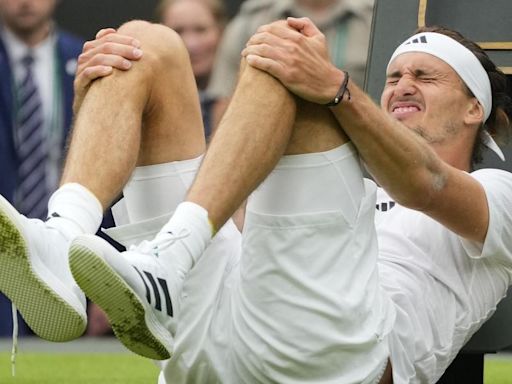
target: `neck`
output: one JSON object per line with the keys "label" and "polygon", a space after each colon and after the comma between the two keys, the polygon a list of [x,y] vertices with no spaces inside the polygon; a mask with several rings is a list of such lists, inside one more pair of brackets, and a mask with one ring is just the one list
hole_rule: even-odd
{"label": "neck", "polygon": [[468,172],[472,172],[471,161],[470,156],[462,156],[459,154],[455,154],[450,151],[446,151],[442,149],[434,148],[439,157],[446,163],[457,169]]}
{"label": "neck", "polygon": [[472,172],[472,152],[473,144],[467,141],[460,140],[456,143],[450,145],[436,144],[432,144],[432,147],[441,159],[448,164],[460,170],[468,172]]}

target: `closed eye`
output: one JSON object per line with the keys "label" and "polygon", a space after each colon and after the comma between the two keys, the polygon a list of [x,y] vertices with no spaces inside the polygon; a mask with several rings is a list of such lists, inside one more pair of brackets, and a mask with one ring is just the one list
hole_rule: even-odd
{"label": "closed eye", "polygon": [[388,78],[386,81],[386,85],[396,85],[398,83],[399,79],[397,78]]}

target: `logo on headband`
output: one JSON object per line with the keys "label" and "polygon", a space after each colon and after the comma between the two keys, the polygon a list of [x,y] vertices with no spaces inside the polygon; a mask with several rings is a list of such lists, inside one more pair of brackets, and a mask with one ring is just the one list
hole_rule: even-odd
{"label": "logo on headband", "polygon": [[404,45],[414,44],[418,44],[421,43],[425,44],[427,43],[427,39],[426,36],[423,35],[418,38],[420,39],[416,38],[412,39],[406,42]]}

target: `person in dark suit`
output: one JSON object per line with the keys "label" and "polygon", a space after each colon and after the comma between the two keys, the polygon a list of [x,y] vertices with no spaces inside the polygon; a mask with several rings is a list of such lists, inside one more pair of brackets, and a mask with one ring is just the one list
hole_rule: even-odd
{"label": "person in dark suit", "polygon": [[[46,206],[50,191],[54,190],[58,183],[66,138],[70,128],[72,116],[73,84],[77,58],[82,49],[83,40],[59,29],[53,21],[53,14],[58,0],[0,0],[0,176],[0,194],[20,209],[24,209],[22,205],[30,199],[21,193],[24,177],[20,171],[24,166],[24,161],[39,165],[40,169],[32,174],[35,198],[33,206],[24,208],[27,216],[43,218],[47,215]],[[20,114],[23,110],[21,86],[27,78],[27,56],[32,73],[33,80],[40,104],[36,114],[35,109],[28,112],[27,121],[34,121],[39,118],[41,153],[30,147],[26,158],[21,149]],[[12,328],[12,321],[9,315],[10,302],[0,293],[0,336],[8,336]],[[20,326],[20,334],[29,332],[24,324]],[[33,153],[40,153],[41,157],[36,159],[27,157]]]}

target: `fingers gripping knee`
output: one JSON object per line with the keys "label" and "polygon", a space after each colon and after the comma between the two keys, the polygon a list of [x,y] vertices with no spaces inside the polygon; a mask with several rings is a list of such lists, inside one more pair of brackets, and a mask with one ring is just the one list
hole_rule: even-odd
{"label": "fingers gripping knee", "polygon": [[125,34],[133,37],[140,41],[143,53],[143,59],[147,59],[148,61],[161,62],[166,65],[173,64],[179,64],[184,60],[188,61],[188,54],[180,36],[170,28],[160,24],[156,24],[141,20],[132,20],[122,25],[119,29],[119,33]]}

